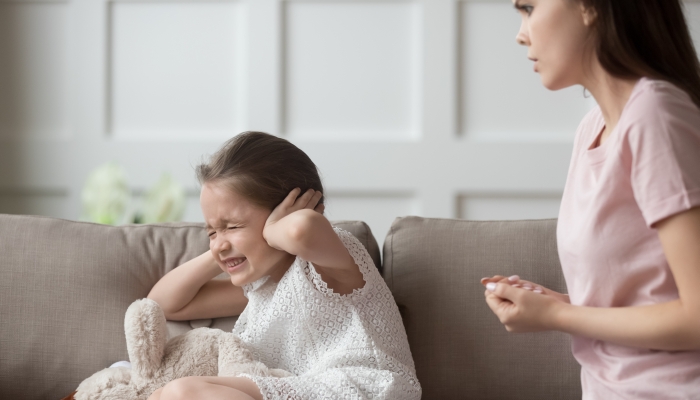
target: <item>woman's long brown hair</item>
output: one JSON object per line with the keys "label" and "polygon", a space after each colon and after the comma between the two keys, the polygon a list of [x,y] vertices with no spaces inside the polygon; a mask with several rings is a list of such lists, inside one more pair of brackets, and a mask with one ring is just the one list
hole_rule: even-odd
{"label": "woman's long brown hair", "polygon": [[646,77],[669,81],[685,91],[696,105],[700,108],[700,64],[683,12],[683,7],[680,0],[576,0],[587,8],[595,10],[596,16],[594,27],[596,38],[596,54],[603,68],[612,75],[619,78],[637,78]]}

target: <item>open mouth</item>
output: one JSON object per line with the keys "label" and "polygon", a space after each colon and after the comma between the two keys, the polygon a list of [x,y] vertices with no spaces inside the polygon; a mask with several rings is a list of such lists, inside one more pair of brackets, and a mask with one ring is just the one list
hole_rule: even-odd
{"label": "open mouth", "polygon": [[222,263],[226,270],[230,273],[235,272],[235,271],[240,269],[247,260],[247,258],[245,257],[231,257],[233,258],[228,258],[222,261]]}

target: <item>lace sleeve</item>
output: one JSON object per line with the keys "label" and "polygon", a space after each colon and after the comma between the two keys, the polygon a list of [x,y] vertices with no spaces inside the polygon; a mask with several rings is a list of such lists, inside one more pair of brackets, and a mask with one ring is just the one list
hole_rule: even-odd
{"label": "lace sleeve", "polygon": [[376,271],[376,267],[371,257],[366,249],[356,237],[349,232],[338,227],[334,227],[334,230],[337,234],[359,268],[366,282],[370,271]]}
{"label": "lace sleeve", "polygon": [[[362,291],[368,290],[368,287],[373,285],[374,280],[376,279],[375,274],[378,276],[378,271],[375,266],[371,257],[360,241],[349,232],[334,226],[334,230],[358,267],[363,276],[366,285],[359,289],[354,289],[353,293],[347,296],[353,296]],[[340,296],[332,290],[313,267],[311,263],[304,262],[304,271],[311,282],[319,292],[329,295]]]}

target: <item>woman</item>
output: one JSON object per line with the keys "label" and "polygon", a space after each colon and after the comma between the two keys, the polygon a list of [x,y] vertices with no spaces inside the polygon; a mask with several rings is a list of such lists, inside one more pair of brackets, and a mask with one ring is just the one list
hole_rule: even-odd
{"label": "woman", "polygon": [[560,294],[514,276],[484,278],[486,303],[510,332],[557,330],[573,334],[573,354],[582,366],[583,399],[700,399],[700,198],[700,68],[679,0],[515,0],[514,5],[523,18],[516,42],[528,47],[528,54],[547,89],[554,90],[581,84],[599,103],[579,125],[560,211],[557,231],[558,249],[569,294]]}

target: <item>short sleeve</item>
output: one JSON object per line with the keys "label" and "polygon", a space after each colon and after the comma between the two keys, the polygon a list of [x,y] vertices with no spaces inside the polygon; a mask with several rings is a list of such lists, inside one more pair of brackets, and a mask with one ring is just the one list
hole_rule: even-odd
{"label": "short sleeve", "polygon": [[685,93],[676,87],[664,82],[656,82],[634,99],[625,112],[631,115],[631,121],[627,129],[626,136],[631,157],[631,183],[635,198],[648,227],[663,219],[700,205],[700,111]]}
{"label": "short sleeve", "polygon": [[[334,230],[358,267],[363,276],[365,284],[361,289],[355,289],[351,296],[359,292],[367,290],[368,287],[373,285],[379,274],[370,255],[360,241],[349,232],[334,226]],[[307,262],[304,270],[311,282],[319,292],[329,295],[338,296],[326,283],[311,264]]]}

